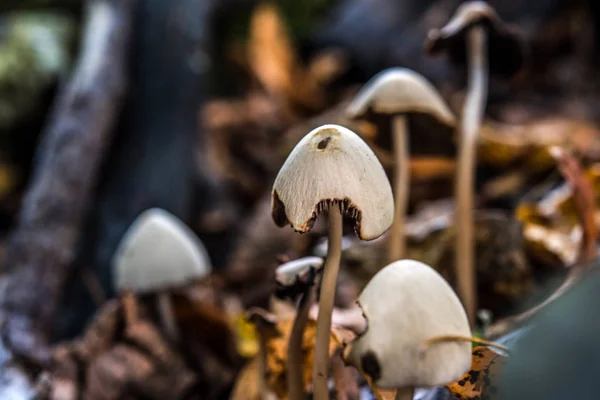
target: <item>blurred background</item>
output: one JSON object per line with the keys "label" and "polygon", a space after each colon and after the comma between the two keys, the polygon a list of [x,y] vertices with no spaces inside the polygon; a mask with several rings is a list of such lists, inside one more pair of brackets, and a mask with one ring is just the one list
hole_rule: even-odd
{"label": "blurred background", "polygon": [[[183,360],[193,377],[177,398],[227,398],[244,361],[256,353],[256,338],[235,323],[244,310],[254,306],[267,307],[274,288],[273,271],[280,262],[309,254],[324,255],[325,222],[319,221],[311,232],[300,236],[288,228],[278,228],[271,219],[271,189],[275,176],[292,148],[308,131],[328,122],[350,127],[368,142],[391,177],[393,164],[389,118],[346,119],[344,109],[363,84],[382,69],[399,66],[415,70],[432,81],[454,112],[460,116],[467,80],[466,68],[447,57],[426,55],[423,50],[429,29],[442,27],[462,1],[456,0],[136,0],[0,0],[0,247],[8,288],[0,302],[8,316],[22,311],[39,323],[41,342],[60,343],[78,338],[107,300],[119,295],[113,284],[112,257],[124,233],[139,214],[152,207],[164,208],[185,222],[204,243],[214,270],[202,287],[210,287],[210,302],[201,296],[181,301],[180,310],[207,304],[226,317],[195,316],[196,354]],[[518,29],[526,54],[523,68],[516,76],[491,76],[487,108],[477,144],[475,232],[479,309],[485,311],[477,327],[483,333],[493,322],[514,315],[543,300],[568,275],[569,267],[582,260],[582,248],[588,248],[586,262],[595,260],[598,193],[600,189],[599,75],[600,47],[600,3],[593,0],[489,0],[503,20]],[[411,178],[407,231],[407,256],[430,264],[455,286],[452,214],[457,135],[436,130],[427,117],[410,119]],[[335,306],[342,310],[353,305],[359,290],[386,261],[383,241],[361,242],[348,230]],[[574,178],[562,170],[548,150],[554,145],[564,149],[579,165]],[[577,202],[577,184],[583,178],[593,190],[592,209]],[[17,270],[33,262],[43,266],[23,278]]]}

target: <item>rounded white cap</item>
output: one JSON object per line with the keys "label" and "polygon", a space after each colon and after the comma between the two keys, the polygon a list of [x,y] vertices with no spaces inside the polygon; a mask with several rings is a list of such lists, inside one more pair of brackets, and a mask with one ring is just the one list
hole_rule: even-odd
{"label": "rounded white cap", "polygon": [[346,109],[346,114],[351,118],[359,118],[370,109],[377,113],[388,114],[420,113],[431,115],[440,123],[452,127],[456,124],[456,120],[454,115],[433,85],[424,77],[416,72],[406,68],[390,68],[379,73],[366,83]]}
{"label": "rounded white cap", "polygon": [[157,208],[152,208],[141,213],[129,228],[123,237],[113,257],[114,281],[118,290],[129,289],[139,293],[155,291],[187,284],[194,280],[201,279],[210,274],[212,267],[206,250],[196,235],[179,219],[167,211]]}
{"label": "rounded white cap", "polygon": [[319,257],[308,256],[281,264],[276,270],[275,275],[275,280],[280,284],[284,286],[289,286],[294,284],[299,276],[301,276],[312,267],[318,270],[322,268],[324,262],[323,258]]}
{"label": "rounded white cap", "polygon": [[424,342],[431,338],[448,335],[472,336],[465,311],[456,294],[445,280],[432,268],[420,262],[412,260],[401,260],[390,264],[378,272],[365,287],[359,298],[359,304],[367,321],[367,330],[351,343],[346,353],[349,362],[369,375],[377,386],[384,388],[429,387],[445,384],[461,377],[471,366],[471,345],[467,342],[444,342],[425,347]]}

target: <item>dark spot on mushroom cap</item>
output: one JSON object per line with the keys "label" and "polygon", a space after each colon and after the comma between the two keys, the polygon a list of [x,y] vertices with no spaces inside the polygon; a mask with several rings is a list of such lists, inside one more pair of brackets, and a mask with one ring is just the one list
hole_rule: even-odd
{"label": "dark spot on mushroom cap", "polygon": [[361,367],[362,371],[370,377],[374,381],[372,382],[377,382],[381,377],[381,368],[376,355],[371,351],[367,351],[361,358]]}
{"label": "dark spot on mushroom cap", "polygon": [[280,199],[275,189],[272,193],[272,203],[271,212],[272,218],[277,226],[282,227],[288,224],[289,222],[286,215],[284,203]]}
{"label": "dark spot on mushroom cap", "polygon": [[331,140],[331,137],[329,136],[319,142],[317,146],[318,149],[321,150],[327,149],[326,148]]}

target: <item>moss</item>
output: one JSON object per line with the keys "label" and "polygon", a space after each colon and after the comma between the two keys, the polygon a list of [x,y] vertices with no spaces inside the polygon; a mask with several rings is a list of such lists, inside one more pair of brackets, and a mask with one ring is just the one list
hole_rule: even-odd
{"label": "moss", "polygon": [[14,13],[0,17],[0,131],[5,132],[19,120],[25,118],[30,112],[36,108],[45,90],[54,83],[60,74],[65,72],[70,64],[71,58],[69,52],[75,31],[75,25],[72,19],[64,15],[49,13]]}

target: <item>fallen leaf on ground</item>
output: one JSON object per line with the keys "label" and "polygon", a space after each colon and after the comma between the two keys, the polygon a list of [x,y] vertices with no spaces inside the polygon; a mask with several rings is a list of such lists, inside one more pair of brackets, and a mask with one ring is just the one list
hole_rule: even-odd
{"label": "fallen leaf on ground", "polygon": [[452,395],[459,399],[468,400],[491,399],[496,392],[496,380],[502,367],[506,364],[507,357],[495,352],[487,347],[480,346],[473,349],[472,354],[472,363],[471,370],[466,373],[458,380],[446,385]]}
{"label": "fallen leaf on ground", "polygon": [[500,168],[504,168],[518,163],[527,166],[526,172],[542,171],[553,168],[555,161],[548,152],[548,146],[559,146],[574,150],[588,159],[600,159],[600,134],[594,126],[586,121],[575,120],[555,117],[557,118],[544,118],[523,124],[507,124],[491,121],[485,121],[480,132],[478,156],[482,163]]}
{"label": "fallen leaf on ground", "polygon": [[[272,391],[277,398],[284,400],[288,398],[286,379],[287,348],[294,318],[278,319],[272,329],[264,330],[266,354],[266,381],[269,391]],[[260,366],[258,355],[250,360],[238,377],[235,386],[234,392],[240,395],[244,392],[248,395],[258,393],[259,389],[258,370]],[[314,357],[314,344],[316,332],[316,322],[313,318],[308,320],[304,333],[303,350],[305,359],[303,371],[306,388],[308,393],[312,380],[312,368]],[[329,353],[332,357],[340,350],[343,343],[353,336],[350,332],[342,328],[333,326],[332,328]],[[251,398],[253,397],[233,397],[234,399]],[[268,313],[271,317],[276,318],[273,314]],[[254,376],[253,381],[249,376]]]}

